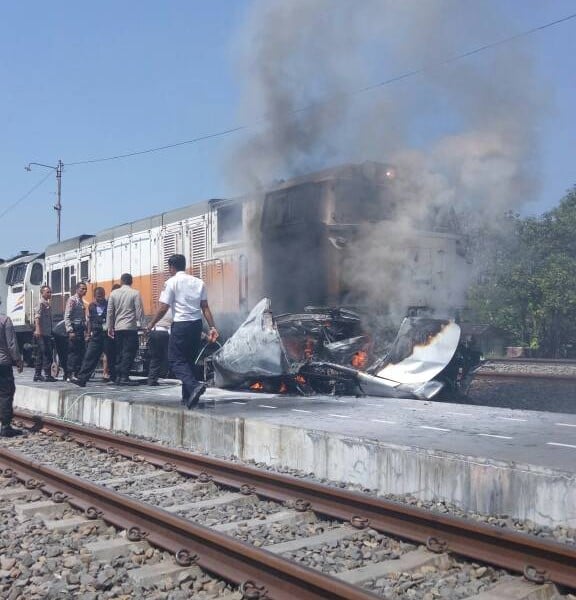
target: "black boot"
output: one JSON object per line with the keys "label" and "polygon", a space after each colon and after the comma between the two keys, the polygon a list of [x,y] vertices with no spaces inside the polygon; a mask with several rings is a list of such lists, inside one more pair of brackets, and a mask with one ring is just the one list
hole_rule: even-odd
{"label": "black boot", "polygon": [[193,388],[193,389],[186,400],[186,405],[188,409],[191,409],[198,405],[200,398],[206,390],[206,385],[200,382]]}
{"label": "black boot", "polygon": [[7,425],[2,425],[0,429],[0,437],[9,437],[7,438],[23,435],[23,431],[14,428],[9,424]]}

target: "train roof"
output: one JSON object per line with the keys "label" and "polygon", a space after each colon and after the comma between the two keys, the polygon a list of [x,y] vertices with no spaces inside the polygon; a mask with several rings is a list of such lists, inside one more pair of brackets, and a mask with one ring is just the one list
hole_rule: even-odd
{"label": "train roof", "polygon": [[99,232],[96,236],[98,242],[114,239],[119,236],[137,233],[142,231],[146,231],[153,228],[167,225],[204,214],[208,211],[210,204],[215,201],[201,201],[197,203],[168,211],[155,215],[112,227]]}
{"label": "train roof", "polygon": [[0,266],[5,267],[15,264],[23,263],[27,263],[33,261],[34,259],[43,257],[44,253],[39,253],[23,251],[19,255],[7,259],[0,262]]}
{"label": "train roof", "polygon": [[[84,234],[50,245],[46,249],[46,255],[52,255],[89,245],[94,241],[101,242],[171,224],[207,213],[209,209],[215,205],[233,202],[244,202],[250,195],[244,195],[238,197],[223,199],[212,199],[199,202],[105,229],[95,234]],[[351,178],[362,176],[372,178],[376,177],[380,178],[389,166],[382,163],[368,161],[358,164],[351,163],[333,167],[285,180],[277,181],[266,188],[266,192],[275,191],[306,182],[318,182],[332,179]]]}
{"label": "train roof", "polygon": [[178,222],[182,220],[199,216],[206,213],[213,204],[226,203],[232,199],[211,199],[175,209],[105,229],[95,234],[84,234],[47,246],[46,255],[53,255],[84,246],[89,246],[93,241],[100,242],[114,239],[125,235],[129,235]]}
{"label": "train roof", "polygon": [[305,174],[284,180],[278,180],[266,188],[266,193],[276,191],[305,183],[316,183],[338,179],[353,179],[361,177],[369,179],[373,181],[387,181],[390,177],[390,171],[394,169],[392,165],[384,163],[372,161],[365,161],[361,163],[348,163]]}
{"label": "train roof", "polygon": [[56,254],[70,250],[75,249],[85,244],[82,243],[91,240],[96,237],[92,234],[83,234],[81,235],[58,242],[52,244],[47,247],[45,252],[47,256],[48,255]]}

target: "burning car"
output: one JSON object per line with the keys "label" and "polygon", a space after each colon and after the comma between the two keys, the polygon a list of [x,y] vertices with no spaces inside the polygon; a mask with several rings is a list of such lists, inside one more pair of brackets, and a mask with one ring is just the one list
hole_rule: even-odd
{"label": "burning car", "polygon": [[273,315],[269,299],[265,298],[256,305],[239,328],[212,357],[215,385],[219,387],[276,393],[358,395],[430,399],[443,388],[443,382],[434,379],[444,370],[454,357],[460,340],[460,328],[453,320],[422,317],[405,317],[394,341],[382,352],[370,333],[365,331],[361,315],[351,309],[310,307],[302,314]]}

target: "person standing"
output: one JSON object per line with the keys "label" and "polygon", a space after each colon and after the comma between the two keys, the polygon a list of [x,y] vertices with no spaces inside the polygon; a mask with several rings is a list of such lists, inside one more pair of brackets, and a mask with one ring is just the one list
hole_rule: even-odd
{"label": "person standing", "polygon": [[16,365],[19,373],[23,371],[23,363],[21,358],[13,325],[9,317],[0,316],[0,424],[0,437],[13,437],[23,434],[21,430],[13,428],[11,424],[13,416],[13,403],[15,391],[15,384],[13,372],[13,365]]}
{"label": "person standing", "polygon": [[80,282],[76,286],[75,294],[70,297],[67,302],[64,315],[65,328],[68,336],[68,354],[64,376],[64,380],[70,380],[72,376],[77,376],[82,364],[85,352],[86,321],[85,312],[85,307],[83,299],[87,292],[87,287],[84,282]]}
{"label": "person standing", "polygon": [[149,333],[167,312],[172,309],[173,320],[169,342],[168,356],[170,366],[174,374],[182,383],[182,402],[190,409],[197,405],[201,396],[207,387],[196,379],[194,368],[200,346],[202,331],[202,316],[204,316],[210,328],[208,338],[211,343],[218,338],[219,334],[215,326],[213,317],[208,304],[206,288],[202,280],[186,273],[186,260],[184,255],[176,254],[169,257],[168,266],[171,277],[167,280],[159,299],[159,309],[146,329]]}
{"label": "person standing", "polygon": [[148,342],[148,348],[150,360],[148,375],[148,386],[159,386],[158,379],[166,377],[169,368],[168,359],[168,350],[170,333],[170,329],[172,322],[172,317],[167,313],[161,318],[149,333]]}
{"label": "person standing", "polygon": [[83,388],[94,372],[103,353],[105,356],[109,371],[108,373],[104,373],[105,379],[115,379],[115,358],[113,352],[113,340],[106,335],[106,328],[108,301],[105,296],[105,291],[103,287],[96,287],[94,291],[94,301],[89,304],[88,309],[87,330],[88,344],[81,368],[76,378],[70,381]]}
{"label": "person standing", "polygon": [[[49,286],[45,285],[40,288],[40,300],[34,312],[34,321],[35,325],[34,334],[34,338],[36,343],[35,370],[34,381],[56,382],[56,380],[52,375],[51,371],[53,359],[53,333],[52,312],[50,303],[52,292]],[[44,372],[44,378],[42,375],[42,369]]]}
{"label": "person standing", "polygon": [[53,339],[58,359],[59,369],[63,371],[63,380],[66,380],[68,371],[67,368],[67,364],[69,344],[68,336],[64,320],[60,320],[57,324],[53,326]]}
{"label": "person standing", "polygon": [[139,347],[138,328],[143,325],[144,313],[142,299],[140,293],[132,288],[133,278],[131,274],[125,272],[121,277],[121,287],[111,292],[108,302],[108,336],[114,340],[116,359],[116,383],[120,385],[131,385],[129,376]]}

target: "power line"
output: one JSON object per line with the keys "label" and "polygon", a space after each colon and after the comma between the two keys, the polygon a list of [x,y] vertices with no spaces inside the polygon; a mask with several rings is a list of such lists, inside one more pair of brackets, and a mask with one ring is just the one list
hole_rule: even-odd
{"label": "power line", "polygon": [[138,151],[102,158],[92,159],[81,161],[66,163],[66,167],[101,162],[131,157],[135,156],[164,150],[184,145],[196,143],[204,140],[227,135],[251,127],[251,125],[243,125],[216,133],[208,134],[184,141],[165,145],[144,150]]}
{"label": "power line", "polygon": [[[567,16],[545,24],[490,43],[485,44],[471,50],[440,60],[431,62],[421,67],[365,87],[341,96],[349,96],[361,94],[393,83],[419,75],[427,71],[471,56],[518,39],[558,25],[576,18],[576,12]],[[256,124],[247,124],[197,137],[192,139],[142,150],[111,156],[67,163],[66,166],[75,166],[121,159],[165,150],[206,140],[225,136],[254,127]],[[299,113],[308,110],[313,106],[317,107],[330,101],[322,102],[289,111],[287,115]],[[266,120],[262,118],[259,122]]]}
{"label": "power line", "polygon": [[12,204],[7,207],[1,214],[0,212],[0,218],[4,217],[6,214],[16,207],[22,202],[26,199],[38,188],[53,174],[50,172],[46,175],[36,184],[27,192]]}
{"label": "power line", "polygon": [[356,91],[355,94],[361,93],[421,74],[427,70],[448,64],[510,42],[560,24],[570,20],[576,18],[576,13],[575,13],[562,18],[503,39],[483,45],[468,51],[440,60],[432,62],[422,67],[371,85]]}

